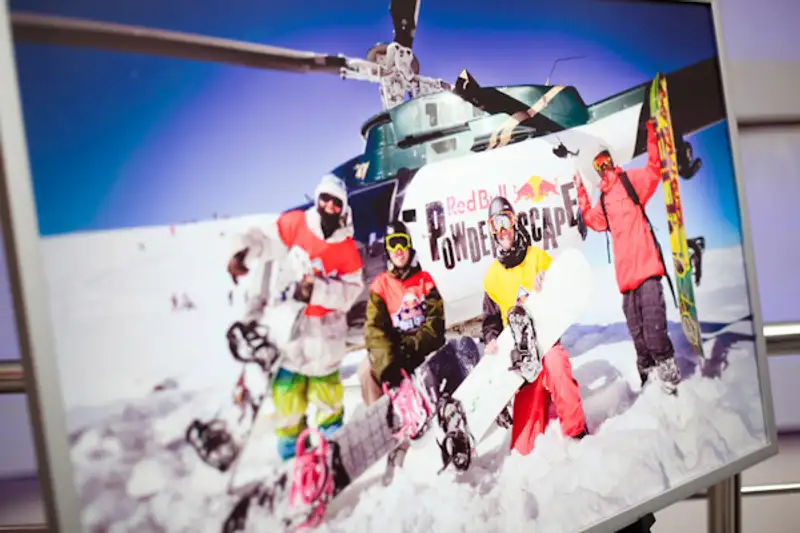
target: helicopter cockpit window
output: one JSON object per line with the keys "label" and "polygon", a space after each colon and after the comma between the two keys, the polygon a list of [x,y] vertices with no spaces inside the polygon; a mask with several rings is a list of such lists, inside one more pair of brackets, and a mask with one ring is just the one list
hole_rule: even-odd
{"label": "helicopter cockpit window", "polygon": [[427,127],[438,127],[438,112],[436,103],[425,103],[425,115],[427,119]]}

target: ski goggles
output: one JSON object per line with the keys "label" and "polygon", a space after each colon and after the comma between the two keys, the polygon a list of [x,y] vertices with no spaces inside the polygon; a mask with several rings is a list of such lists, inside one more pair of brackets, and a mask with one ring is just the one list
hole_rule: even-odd
{"label": "ski goggles", "polygon": [[613,169],[613,160],[608,152],[603,152],[595,157],[593,161],[593,166],[596,172],[601,173],[601,174],[609,170]]}
{"label": "ski goggles", "polygon": [[504,230],[509,231],[513,228],[515,222],[515,218],[514,214],[508,211],[504,211],[492,216],[489,220],[490,229],[495,236]]}
{"label": "ski goggles", "polygon": [[409,235],[401,233],[394,233],[386,236],[384,240],[386,250],[393,253],[400,250],[407,251],[411,249],[411,239]]}
{"label": "ski goggles", "polygon": [[337,210],[341,210],[343,207],[343,201],[339,198],[330,194],[326,193],[321,193],[318,198],[318,202],[323,205],[328,203],[332,203]]}

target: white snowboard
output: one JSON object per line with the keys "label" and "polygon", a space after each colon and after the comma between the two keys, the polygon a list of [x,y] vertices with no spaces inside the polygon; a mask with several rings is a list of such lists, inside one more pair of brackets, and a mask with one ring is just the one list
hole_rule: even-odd
{"label": "white snowboard", "polygon": [[[524,305],[533,318],[538,342],[543,355],[553,346],[588,306],[593,288],[591,267],[582,252],[576,249],[567,249],[552,262],[545,275],[541,292],[531,292]],[[508,370],[511,364],[510,353],[515,346],[510,328],[506,327],[498,338],[498,351],[494,354],[486,354],[456,391],[453,397],[461,402],[465,410],[469,430],[478,443],[493,426],[497,417],[519,387],[524,383],[524,379],[516,372]]]}
{"label": "white snowboard", "polygon": [[[247,302],[242,322],[254,320],[258,323],[259,332],[265,334],[282,353],[300,334],[301,320],[307,304],[292,299],[289,293],[303,274],[311,272],[311,266],[306,253],[298,248],[292,248],[287,255],[278,260],[261,262],[248,276],[248,284],[246,288]],[[234,494],[261,480],[281,464],[276,447],[274,434],[276,419],[271,398],[271,381],[280,366],[283,352],[271,366],[268,373],[263,373],[264,381],[262,393],[263,402],[243,438],[243,448],[234,466],[229,479],[228,494]]]}

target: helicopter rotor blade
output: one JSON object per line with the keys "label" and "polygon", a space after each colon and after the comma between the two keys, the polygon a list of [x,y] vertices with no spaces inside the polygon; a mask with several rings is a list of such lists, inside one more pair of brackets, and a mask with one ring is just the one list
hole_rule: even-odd
{"label": "helicopter rotor blade", "polygon": [[394,32],[394,41],[407,48],[412,48],[413,41],[416,31],[418,20],[421,0],[390,0],[390,5],[389,9],[393,24]]}
{"label": "helicopter rotor blade", "polygon": [[347,58],[244,42],[172,31],[30,13],[11,13],[14,40],[23,42],[81,47],[138,53],[231,64],[256,68],[302,73],[316,72],[340,75],[347,62]]}
{"label": "helicopter rotor blade", "polygon": [[[454,84],[452,92],[479,109],[491,114],[498,114],[503,113],[509,116],[509,123],[504,125],[503,130],[512,129],[518,125],[531,128],[541,133],[551,133],[565,129],[540,112],[549,104],[548,98],[543,98],[532,107],[493,87],[482,87],[467,70],[463,70]],[[562,87],[555,87],[550,89],[555,95]]]}

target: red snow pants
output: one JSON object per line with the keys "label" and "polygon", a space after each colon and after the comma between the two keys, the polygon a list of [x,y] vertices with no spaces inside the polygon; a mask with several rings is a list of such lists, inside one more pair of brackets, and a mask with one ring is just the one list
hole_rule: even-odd
{"label": "red snow pants", "polygon": [[543,369],[535,381],[524,385],[516,392],[513,403],[513,415],[511,448],[522,455],[527,455],[533,450],[535,438],[544,432],[550,419],[549,413],[551,405],[554,406],[564,434],[571,437],[579,435],[585,428],[585,421],[579,386],[573,376],[571,363],[566,350],[561,344],[557,344],[547,352],[542,361]]}

